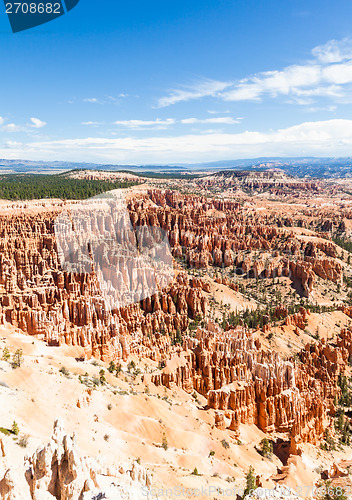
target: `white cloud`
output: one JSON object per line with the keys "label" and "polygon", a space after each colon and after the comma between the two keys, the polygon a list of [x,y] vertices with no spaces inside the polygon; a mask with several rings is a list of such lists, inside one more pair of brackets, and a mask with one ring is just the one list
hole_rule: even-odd
{"label": "white cloud", "polygon": [[[188,125],[199,124],[236,124],[240,122],[240,119],[227,116],[223,117],[216,117],[201,119],[192,117],[179,120],[173,119],[173,118],[149,120],[134,119],[130,120],[122,120],[116,121],[112,124],[131,129],[157,129],[166,128],[169,126],[179,123]],[[86,125],[90,125],[97,124],[97,122],[82,122]]]}
{"label": "white cloud", "polygon": [[163,128],[174,124],[176,120],[169,118],[164,120],[160,119],[152,120],[140,120],[136,119],[115,121],[113,124],[132,129],[149,128],[149,127],[156,128]]}
{"label": "white cloud", "polygon": [[158,100],[158,107],[165,107],[179,102],[192,100],[210,96],[214,97],[231,85],[231,83],[218,81],[208,79],[200,82],[193,86],[187,86],[181,89],[173,89],[169,95]]}
{"label": "white cloud", "polygon": [[313,88],[309,89],[296,89],[295,94],[297,96],[303,96],[310,97],[314,96],[335,97],[342,97],[343,95],[342,89],[339,86],[335,85],[329,85],[331,86]]}
{"label": "white cloud", "polygon": [[13,132],[20,131],[21,129],[21,127],[13,123],[8,123],[10,124],[3,125],[2,128],[5,131],[9,132]]}
{"label": "white cloud", "polygon": [[81,122],[82,125],[89,126],[95,126],[103,124],[100,122],[92,121],[88,121],[86,122]]}
{"label": "white cloud", "polygon": [[[179,102],[206,97],[213,97],[227,101],[260,101],[265,97],[276,98],[280,96],[289,98],[296,104],[308,105],[312,104],[312,98],[323,97],[338,100],[345,99],[352,101],[352,42],[349,38],[340,41],[332,40],[323,45],[316,47],[312,50],[312,58],[303,64],[296,64],[285,67],[280,70],[267,71],[243,78],[235,82],[223,82],[212,80],[207,80],[188,88],[174,90],[167,96],[159,99],[159,107],[168,106]],[[301,98],[309,96],[309,100]]]}
{"label": "white cloud", "polygon": [[121,101],[123,99],[128,97],[128,94],[124,93],[121,93],[116,97],[110,95],[106,95],[102,97],[96,98],[98,97],[93,97],[85,98],[84,97],[83,102],[88,103],[105,105],[110,104],[114,104],[118,105]]}
{"label": "white cloud", "polygon": [[339,41],[332,40],[323,45],[315,47],[312,51],[313,56],[317,59],[324,64],[329,64],[343,61],[352,58],[352,44],[350,38],[345,38]]}
{"label": "white cloud", "polygon": [[331,106],[322,107],[318,107],[320,106],[306,108],[306,111],[309,112],[315,113],[316,112],[327,111],[333,113],[336,111],[337,107],[333,105],[329,105]]}
{"label": "white cloud", "polygon": [[38,128],[38,129],[43,127],[47,125],[47,123],[37,118],[33,117],[31,119],[30,117],[30,122],[29,126],[34,128]]}
{"label": "white cloud", "polygon": [[[314,59],[305,64],[289,66],[280,71],[271,71],[243,79],[236,84],[229,90],[222,93],[222,97],[227,101],[257,100],[261,99],[266,95],[272,97],[282,96],[299,97],[306,96],[340,98],[352,95],[351,89],[352,79],[352,44],[350,40],[345,39],[339,42],[334,40],[324,45],[314,48],[312,52]],[[302,104],[310,104],[302,100]]]}
{"label": "white cloud", "polygon": [[307,122],[287,128],[264,132],[252,131],[231,134],[223,133],[190,134],[177,136],[142,138],[131,137],[119,138],[101,138],[89,137],[81,139],[72,139],[52,141],[38,141],[30,143],[6,142],[0,149],[0,156],[7,158],[25,157],[26,159],[45,160],[54,157],[59,160],[68,160],[91,161],[113,163],[140,163],[155,162],[170,163],[174,162],[207,161],[222,159],[232,159],[248,157],[271,156],[350,156],[352,145],[352,120],[333,119],[325,121]]}
{"label": "white cloud", "polygon": [[344,85],[352,82],[352,60],[347,62],[326,66],[322,71],[322,80],[334,84]]}
{"label": "white cloud", "polygon": [[321,69],[318,65],[304,66],[295,65],[286,68],[282,71],[271,71],[263,73],[261,75],[246,79],[241,82],[231,90],[222,94],[225,100],[237,101],[244,100],[256,100],[262,97],[263,94],[268,94],[274,97],[280,94],[287,95],[302,87],[313,86],[318,85],[321,80]]}
{"label": "white cloud", "polygon": [[232,112],[229,110],[222,111],[212,110],[208,110],[207,112],[212,115],[217,114],[229,114]]}
{"label": "white cloud", "polygon": [[28,132],[32,130],[30,129],[39,129],[45,126],[46,126],[46,122],[34,117],[31,117],[29,121],[30,122],[25,125],[18,125],[14,123],[5,123],[5,119],[1,117],[0,118],[0,122],[1,130],[7,132]]}
{"label": "white cloud", "polygon": [[240,119],[235,119],[231,117],[218,117],[214,118],[210,118],[204,119],[192,118],[182,119],[181,122],[183,124],[236,124],[240,123]]}

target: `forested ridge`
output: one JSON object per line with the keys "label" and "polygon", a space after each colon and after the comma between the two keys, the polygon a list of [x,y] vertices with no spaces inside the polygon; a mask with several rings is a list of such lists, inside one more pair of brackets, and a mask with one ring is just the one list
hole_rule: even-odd
{"label": "forested ridge", "polygon": [[47,198],[72,199],[72,200],[85,199],[114,189],[125,188],[132,186],[134,182],[125,182],[118,180],[114,181],[100,180],[75,179],[66,177],[61,174],[48,175],[44,174],[7,174],[0,176],[0,199],[15,200],[27,200]]}

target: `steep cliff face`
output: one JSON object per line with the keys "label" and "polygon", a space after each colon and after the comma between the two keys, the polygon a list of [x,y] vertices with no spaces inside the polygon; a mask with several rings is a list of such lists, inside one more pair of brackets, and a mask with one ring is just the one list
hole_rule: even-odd
{"label": "steep cliff face", "polygon": [[[249,333],[239,328],[225,332],[213,323],[209,323],[207,329],[198,329],[195,338],[187,337],[184,343],[184,353],[178,352],[171,354],[162,373],[153,376],[153,382],[158,385],[162,384],[169,388],[176,384],[188,392],[195,390],[208,397],[208,407],[217,410],[215,423],[219,428],[226,427],[237,431],[240,423],[255,424],[264,432],[289,432],[294,442],[306,441],[316,444],[322,437],[325,429],[331,419],[330,414],[334,397],[339,391],[337,384],[338,376],[345,370],[351,348],[352,332],[345,330],[340,333],[338,347],[334,348],[323,343],[309,345],[299,354],[299,363],[294,359],[283,361],[277,353],[262,350],[260,343]],[[298,314],[303,318],[304,309]]]}

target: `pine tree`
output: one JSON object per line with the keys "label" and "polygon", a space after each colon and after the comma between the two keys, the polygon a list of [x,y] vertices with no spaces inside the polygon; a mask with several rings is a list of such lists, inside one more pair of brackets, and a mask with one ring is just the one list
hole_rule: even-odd
{"label": "pine tree", "polygon": [[10,353],[7,347],[6,346],[3,350],[2,356],[2,360],[7,361],[9,361],[10,357]]}
{"label": "pine tree", "polygon": [[260,453],[265,457],[271,457],[271,456],[273,452],[273,445],[271,441],[270,441],[266,438],[264,438],[260,443]]}
{"label": "pine tree", "polygon": [[13,369],[20,368],[23,362],[23,353],[22,349],[17,349],[13,355],[12,357],[11,364]]}
{"label": "pine tree", "polygon": [[101,385],[102,383],[102,385],[106,383],[106,380],[105,373],[104,369],[101,369],[99,372],[99,380]]}
{"label": "pine tree", "polygon": [[116,366],[114,362],[115,361],[111,361],[109,365],[108,370],[111,374],[112,373],[116,370]]}
{"label": "pine tree", "polygon": [[246,487],[244,493],[243,498],[249,494],[254,490],[257,488],[255,472],[253,467],[251,465],[246,475]]}
{"label": "pine tree", "polygon": [[319,496],[319,500],[347,500],[347,497],[344,489],[340,486],[335,487],[333,486],[331,481],[326,481],[321,489],[322,489],[322,493],[320,497]]}

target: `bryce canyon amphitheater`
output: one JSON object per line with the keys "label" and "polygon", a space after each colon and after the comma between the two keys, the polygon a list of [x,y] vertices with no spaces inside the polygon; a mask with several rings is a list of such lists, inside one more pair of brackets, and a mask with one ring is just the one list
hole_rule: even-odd
{"label": "bryce canyon amphitheater", "polygon": [[[82,211],[76,221],[81,202],[65,200],[0,201],[0,498],[6,500],[69,500],[163,498],[189,498],[258,498],[266,494],[281,498],[322,498],[325,488],[341,488],[350,498],[352,483],[352,378],[352,200],[347,181],[297,178],[275,169],[262,172],[220,172],[187,179],[137,178],[131,174],[124,180],[137,181],[132,187],[122,189],[124,208],[117,216],[109,205]],[[105,180],[109,173],[72,171],[71,178]],[[62,227],[63,221],[84,238],[70,240]],[[123,235],[117,249],[109,237]]]}

